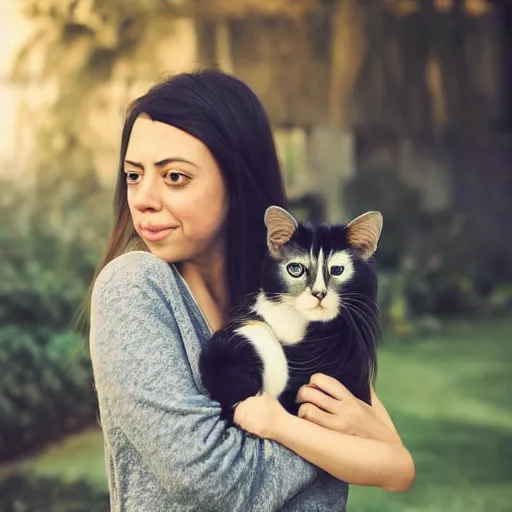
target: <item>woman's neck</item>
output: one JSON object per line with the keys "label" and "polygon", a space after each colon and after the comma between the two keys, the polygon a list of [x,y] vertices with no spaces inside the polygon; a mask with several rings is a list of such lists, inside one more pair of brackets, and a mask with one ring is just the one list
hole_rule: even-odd
{"label": "woman's neck", "polygon": [[193,294],[196,301],[206,317],[211,328],[215,331],[226,321],[230,307],[229,290],[224,255],[219,255],[210,254],[208,261],[202,260],[193,260],[177,263],[176,266],[181,275],[187,283]]}

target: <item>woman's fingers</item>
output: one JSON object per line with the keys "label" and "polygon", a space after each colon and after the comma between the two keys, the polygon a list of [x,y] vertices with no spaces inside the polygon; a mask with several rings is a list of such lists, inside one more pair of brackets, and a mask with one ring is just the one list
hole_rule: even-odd
{"label": "woman's fingers", "polygon": [[297,403],[310,403],[330,413],[337,413],[340,404],[339,400],[335,399],[316,388],[308,385],[300,387],[297,397]]}
{"label": "woman's fingers", "polygon": [[310,384],[314,386],[338,400],[342,400],[350,396],[353,396],[348,389],[337,380],[331,377],[324,374],[314,374],[310,379]]}
{"label": "woman's fingers", "polygon": [[328,429],[344,433],[346,429],[345,427],[343,418],[325,411],[311,403],[305,403],[301,405],[298,414],[299,417]]}
{"label": "woman's fingers", "polygon": [[299,409],[298,414],[299,417],[326,427],[331,428],[327,425],[334,416],[311,403],[303,403]]}

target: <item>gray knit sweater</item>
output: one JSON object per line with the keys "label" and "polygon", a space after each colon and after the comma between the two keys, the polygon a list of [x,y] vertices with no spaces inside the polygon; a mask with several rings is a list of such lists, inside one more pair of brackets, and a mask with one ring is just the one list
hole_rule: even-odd
{"label": "gray knit sweater", "polygon": [[112,512],[207,511],[230,512],[273,511],[328,512],[345,511],[348,486],[316,468],[278,443],[261,439],[229,426],[221,419],[219,405],[208,398],[202,385],[198,368],[198,359],[201,346],[210,336],[206,323],[188,288],[175,267],[146,252],[137,251],[120,256],[106,266],[99,275],[93,290],[90,347],[105,444],[105,453]]}

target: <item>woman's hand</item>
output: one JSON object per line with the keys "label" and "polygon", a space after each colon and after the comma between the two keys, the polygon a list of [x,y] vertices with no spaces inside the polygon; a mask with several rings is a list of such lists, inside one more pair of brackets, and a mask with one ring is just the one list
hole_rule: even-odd
{"label": "woman's hand", "polygon": [[[378,407],[370,407],[356,399],[349,391],[336,380],[321,374],[312,376],[309,386],[304,386],[297,395],[302,403],[299,418],[287,412],[276,399],[267,394],[248,398],[235,408],[234,419],[235,424],[252,434],[278,442],[328,473],[348,483],[359,485],[378,486],[391,491],[405,491],[413,484],[415,472],[413,460],[409,452],[401,443],[390,419],[388,423],[379,417]],[[377,398],[375,404],[381,405]]]}
{"label": "woman's hand", "polygon": [[270,439],[275,439],[280,427],[285,419],[290,415],[282,406],[278,400],[266,393],[248,398],[236,406],[234,416],[234,423],[244,430],[260,437]]}
{"label": "woman's hand", "polygon": [[395,429],[380,418],[375,409],[357,398],[344,386],[338,380],[323,374],[316,374],[311,377],[309,384],[301,387],[297,395],[297,401],[302,404],[299,410],[299,417],[310,421],[326,428],[346,434],[397,444],[402,444],[399,436]]}

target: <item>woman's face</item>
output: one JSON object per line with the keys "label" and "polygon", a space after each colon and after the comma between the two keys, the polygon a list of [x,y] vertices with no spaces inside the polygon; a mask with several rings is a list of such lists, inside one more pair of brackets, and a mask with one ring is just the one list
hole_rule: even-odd
{"label": "woman's face", "polygon": [[211,153],[202,142],[185,132],[173,126],[152,120],[145,116],[139,116],[133,126],[125,158],[125,169],[127,185],[127,200],[135,229],[153,254],[167,262],[179,262],[191,260],[202,260],[214,251],[223,247],[223,229],[228,209],[228,195],[222,174]]}

